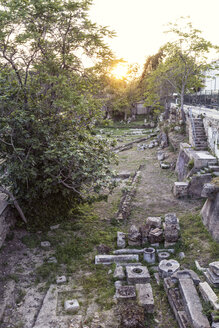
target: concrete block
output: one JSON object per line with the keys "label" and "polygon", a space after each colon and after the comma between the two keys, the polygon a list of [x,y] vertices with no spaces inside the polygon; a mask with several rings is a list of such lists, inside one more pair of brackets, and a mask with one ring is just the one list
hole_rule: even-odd
{"label": "concrete block", "polygon": [[162,278],[165,278],[170,276],[178,270],[180,266],[180,264],[175,260],[169,259],[171,260],[162,260],[159,264],[159,273]]}
{"label": "concrete block", "polygon": [[128,284],[141,284],[150,282],[150,275],[148,270],[147,267],[143,266],[139,266],[135,267],[134,265],[132,266],[126,267],[127,279]]}
{"label": "concrete block", "polygon": [[210,328],[210,324],[209,323],[206,316],[203,313],[203,309],[197,292],[194,284],[191,278],[187,278],[183,279],[179,279],[179,285],[181,293],[187,313],[191,323],[194,328]]}
{"label": "concrete block", "polygon": [[154,311],[154,301],[152,289],[150,282],[145,284],[136,284],[137,298],[138,304],[143,307],[147,313],[153,313]]}
{"label": "concrete block", "polygon": [[216,295],[210,286],[207,282],[204,282],[199,284],[199,288],[202,296],[205,301],[210,303],[213,306],[214,310],[219,310],[219,306],[218,299],[217,295]]}
{"label": "concrete block", "polygon": [[96,265],[100,264],[104,264],[106,265],[114,263],[119,263],[132,261],[139,261],[139,256],[136,254],[132,255],[132,254],[128,255],[99,255],[95,256],[95,263]]}
{"label": "concrete block", "polygon": [[64,306],[65,311],[69,313],[77,313],[80,307],[79,303],[78,303],[77,299],[71,299],[73,300],[69,300],[65,301]]}
{"label": "concrete block", "polygon": [[126,300],[132,300],[136,299],[136,293],[135,286],[121,286],[116,289],[116,291],[115,298],[121,301]]}

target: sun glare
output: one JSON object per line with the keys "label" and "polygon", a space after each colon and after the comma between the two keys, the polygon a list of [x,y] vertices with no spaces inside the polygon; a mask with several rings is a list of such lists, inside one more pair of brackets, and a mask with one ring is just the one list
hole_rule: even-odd
{"label": "sun glare", "polygon": [[127,75],[128,69],[128,65],[125,63],[120,63],[118,64],[113,68],[111,72],[113,76],[117,79],[122,79]]}

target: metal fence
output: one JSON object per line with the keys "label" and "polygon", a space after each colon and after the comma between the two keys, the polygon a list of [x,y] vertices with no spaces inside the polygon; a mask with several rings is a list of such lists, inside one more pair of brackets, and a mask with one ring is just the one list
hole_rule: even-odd
{"label": "metal fence", "polygon": [[192,94],[185,95],[184,99],[184,103],[187,105],[198,106],[202,106],[219,110],[219,90],[215,91],[203,91]]}

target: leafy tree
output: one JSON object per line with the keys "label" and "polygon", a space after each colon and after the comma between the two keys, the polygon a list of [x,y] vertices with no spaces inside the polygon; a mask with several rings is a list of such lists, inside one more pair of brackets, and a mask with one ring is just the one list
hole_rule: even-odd
{"label": "leafy tree", "polygon": [[147,91],[146,96],[148,92],[150,93],[154,85],[154,95],[151,102],[150,97],[146,99],[153,104],[154,99],[158,105],[160,97],[158,90],[162,90],[161,94],[168,96],[169,95],[174,92],[178,94],[180,99],[180,110],[183,121],[185,121],[185,114],[183,108],[185,94],[198,89],[203,85],[204,73],[210,66],[207,62],[206,55],[213,46],[210,42],[206,41],[201,35],[200,31],[192,27],[192,23],[184,21],[184,25],[180,27],[176,24],[170,24],[170,30],[167,32],[172,32],[175,36],[175,41],[167,43],[166,45],[162,47],[162,54],[161,59],[153,73],[148,75],[149,79],[149,91]]}
{"label": "leafy tree", "polygon": [[[0,0],[0,97],[1,101],[0,114],[0,134],[1,156],[6,160],[2,166],[1,189],[8,194],[18,209],[16,199],[18,199],[28,216],[33,217],[37,215],[37,207],[44,211],[51,204],[50,208],[58,207],[58,203],[64,204],[67,199],[69,207],[73,199],[87,198],[94,191],[98,192],[101,187],[110,187],[110,172],[108,165],[112,159],[109,141],[95,137],[92,132],[95,122],[102,117],[101,107],[102,103],[95,95],[98,91],[93,83],[95,77],[89,70],[83,68],[82,57],[92,58],[98,66],[104,58],[112,59],[112,54],[102,40],[106,36],[110,37],[114,34],[103,27],[99,27],[88,19],[88,10],[92,1],[88,0]],[[22,218],[26,220],[25,214],[21,212]]]}

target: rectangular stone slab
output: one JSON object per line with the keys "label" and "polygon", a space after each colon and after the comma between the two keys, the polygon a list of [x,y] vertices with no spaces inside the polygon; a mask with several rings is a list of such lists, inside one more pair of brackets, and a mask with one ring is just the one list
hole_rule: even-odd
{"label": "rectangular stone slab", "polygon": [[148,270],[146,266],[139,266],[135,267],[133,263],[133,266],[127,266],[126,268],[127,280],[128,284],[140,284],[149,283],[150,281],[150,275]]}
{"label": "rectangular stone slab", "polygon": [[[139,256],[136,254],[131,254],[127,255],[99,255],[95,256],[95,264],[104,264],[106,265],[114,263],[130,262],[133,261],[139,261]],[[133,264],[134,266],[134,263]]]}
{"label": "rectangular stone slab", "polygon": [[207,282],[204,282],[199,284],[199,288],[204,300],[208,302],[213,306],[215,310],[219,310],[219,306],[218,299],[217,295],[216,295],[210,286]]}
{"label": "rectangular stone slab", "polygon": [[154,311],[154,301],[152,289],[150,282],[145,284],[136,284],[137,297],[138,303],[140,306],[144,307],[147,313],[153,313]]}
{"label": "rectangular stone slab", "polygon": [[193,328],[210,328],[210,325],[208,321],[206,316],[204,316],[202,312],[203,310],[199,297],[192,279],[188,278],[184,278],[186,279],[179,279],[179,283],[180,291],[182,296],[186,311],[188,315]]}
{"label": "rectangular stone slab", "polygon": [[145,249],[121,249],[113,251],[114,256],[115,255],[130,254],[143,254],[144,250]]}

